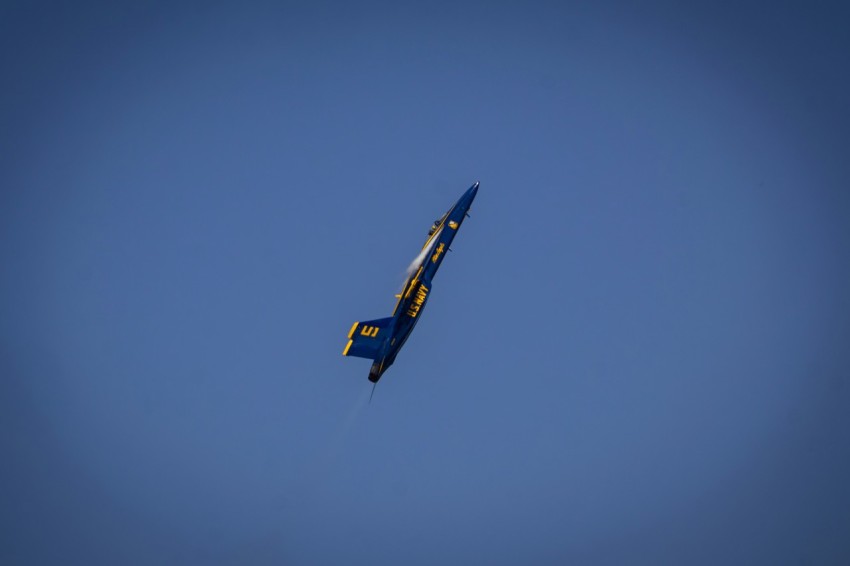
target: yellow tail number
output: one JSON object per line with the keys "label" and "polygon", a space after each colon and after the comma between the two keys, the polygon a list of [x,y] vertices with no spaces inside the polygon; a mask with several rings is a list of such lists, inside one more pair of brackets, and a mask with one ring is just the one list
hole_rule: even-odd
{"label": "yellow tail number", "polygon": [[372,337],[372,338],[376,337],[379,331],[379,327],[364,325],[361,329],[360,334],[367,337]]}

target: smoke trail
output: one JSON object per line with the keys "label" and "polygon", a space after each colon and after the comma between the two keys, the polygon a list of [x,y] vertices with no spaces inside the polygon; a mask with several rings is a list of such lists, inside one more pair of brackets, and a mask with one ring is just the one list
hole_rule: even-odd
{"label": "smoke trail", "polygon": [[333,470],[336,468],[341,455],[349,441],[350,432],[356,424],[368,402],[371,387],[371,382],[368,387],[363,387],[359,396],[353,399],[348,410],[340,413],[338,423],[331,431],[326,441],[319,444],[315,453],[310,457],[306,459],[293,482],[293,490],[292,501],[299,506],[313,507],[321,503],[326,498],[326,490],[332,479]]}
{"label": "smoke trail", "polygon": [[345,444],[349,434],[355,422],[367,404],[368,393],[371,393],[371,387],[365,388],[360,396],[356,398],[349,412],[341,421],[329,442],[325,455],[324,460],[329,463],[335,459]]}

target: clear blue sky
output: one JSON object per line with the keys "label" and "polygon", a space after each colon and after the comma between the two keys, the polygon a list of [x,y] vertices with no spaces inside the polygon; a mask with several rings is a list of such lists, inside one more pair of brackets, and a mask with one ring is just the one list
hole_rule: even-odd
{"label": "clear blue sky", "polygon": [[[850,42],[842,3],[743,2],[684,7],[681,3],[260,2],[183,4],[7,3],[0,10],[0,553],[2,564],[696,564],[850,564],[850,299]],[[388,316],[404,273],[433,222],[477,179],[478,198],[436,280],[422,321],[369,404],[368,361],[341,357],[351,322]]]}

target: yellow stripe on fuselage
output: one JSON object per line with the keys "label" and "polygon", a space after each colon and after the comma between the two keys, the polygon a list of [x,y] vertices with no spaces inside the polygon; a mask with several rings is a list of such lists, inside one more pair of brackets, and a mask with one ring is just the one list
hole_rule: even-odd
{"label": "yellow stripe on fuselage", "polygon": [[403,288],[401,293],[398,295],[396,295],[397,299],[397,302],[393,310],[392,315],[393,316],[395,315],[404,297],[406,289],[407,289],[407,284],[412,280],[408,280]]}
{"label": "yellow stripe on fuselage", "polygon": [[353,335],[356,329],[359,324],[359,322],[355,322],[352,326],[348,334],[348,338],[351,339],[352,335]]}
{"label": "yellow stripe on fuselage", "polygon": [[409,297],[412,291],[416,284],[419,280],[419,277],[424,269],[424,266],[421,266],[412,280],[409,287],[404,295],[404,299],[405,298]]}
{"label": "yellow stripe on fuselage", "polygon": [[353,342],[354,341],[350,339],[347,344],[343,352],[343,356],[347,356],[348,354],[348,352]]}

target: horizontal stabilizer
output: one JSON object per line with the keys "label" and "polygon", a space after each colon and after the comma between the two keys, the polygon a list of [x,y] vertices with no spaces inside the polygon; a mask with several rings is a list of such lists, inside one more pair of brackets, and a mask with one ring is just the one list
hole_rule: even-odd
{"label": "horizontal stabilizer", "polygon": [[380,348],[384,341],[390,333],[390,325],[393,319],[391,316],[386,318],[354,323],[348,335],[349,340],[343,352],[344,356],[352,356],[365,358],[374,360],[378,355]]}

